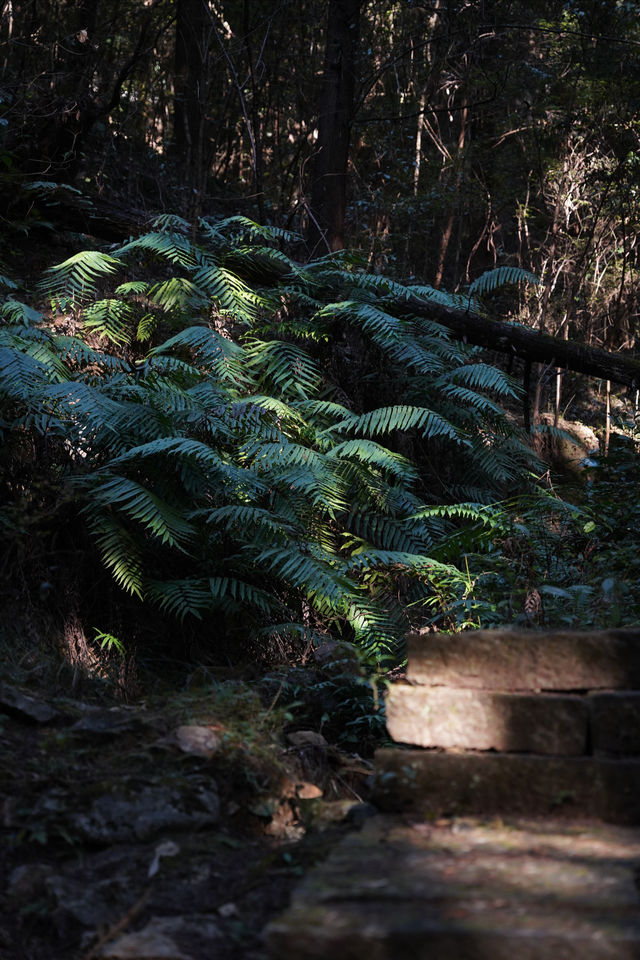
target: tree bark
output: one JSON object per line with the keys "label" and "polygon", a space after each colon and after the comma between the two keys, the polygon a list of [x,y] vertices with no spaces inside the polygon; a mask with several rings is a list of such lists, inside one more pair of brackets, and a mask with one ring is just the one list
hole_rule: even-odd
{"label": "tree bark", "polygon": [[640,388],[640,360],[621,353],[613,353],[570,340],[559,339],[518,324],[495,320],[423,300],[415,299],[394,306],[394,312],[421,316],[437,322],[451,330],[457,337],[473,344],[522,358],[526,363],[538,362],[567,369],[634,388]]}
{"label": "tree bark", "polygon": [[344,248],[344,228],[346,205],[346,185],[350,138],[354,105],[356,49],[358,41],[361,0],[329,0],[325,58],[319,114],[317,149],[314,157],[307,238],[312,256]]}

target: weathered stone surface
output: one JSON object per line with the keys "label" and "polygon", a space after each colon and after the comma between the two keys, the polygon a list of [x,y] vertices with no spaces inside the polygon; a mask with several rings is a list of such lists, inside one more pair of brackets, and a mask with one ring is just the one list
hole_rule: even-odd
{"label": "weathered stone surface", "polygon": [[5,712],[26,721],[41,724],[47,724],[59,717],[59,713],[47,703],[34,697],[25,694],[8,684],[0,684],[0,712]]}
{"label": "weathered stone surface", "polygon": [[183,752],[201,757],[205,759],[211,759],[220,749],[222,742],[221,737],[210,726],[198,725],[180,725],[175,732],[175,737],[177,745]]}
{"label": "weathered stone surface", "polygon": [[387,728],[394,740],[424,747],[459,748],[576,756],[586,753],[588,712],[584,698],[570,695],[538,694],[517,694],[394,684],[389,690],[386,701]]}
{"label": "weathered stone surface", "polygon": [[349,836],[300,885],[286,914],[268,926],[266,936],[271,958],[282,960],[435,960],[512,960],[515,952],[520,960],[606,960],[635,960],[640,954],[640,907],[633,873],[640,854],[640,832],[636,830],[545,821],[486,822],[471,820],[411,824],[385,815],[367,823],[361,833]]}
{"label": "weathered stone surface", "polygon": [[[95,843],[112,844],[138,839],[146,840],[165,830],[194,830],[217,822],[220,814],[218,793],[213,790],[200,789],[196,795],[188,798],[182,796],[179,791],[167,787],[149,786],[128,795],[117,792],[104,795],[94,800],[88,812],[69,812],[70,824],[82,837]],[[197,809],[187,809],[187,803]]]}
{"label": "weathered stone surface", "polygon": [[216,949],[223,936],[217,917],[206,914],[170,917],[153,917],[141,931],[126,934],[102,948],[98,956],[110,960],[193,960],[204,957],[215,957]]}
{"label": "weathered stone surface", "polygon": [[87,713],[70,728],[70,732],[75,735],[84,737],[88,739],[106,739],[120,736],[128,733],[140,731],[143,727],[143,721],[137,713],[115,708],[117,709],[98,709]]}
{"label": "weathered stone surface", "polygon": [[568,631],[541,632],[510,630],[466,631],[455,635],[435,634],[413,634],[408,636],[408,681],[421,684],[512,691],[563,690],[640,689],[640,628],[584,632]]}
{"label": "weathered stone surface", "polygon": [[590,711],[593,748],[597,752],[631,756],[640,754],[640,692],[625,691],[593,694],[588,698]]}
{"label": "weathered stone surface", "polygon": [[395,811],[409,809],[428,817],[459,814],[497,814],[594,817],[616,823],[640,823],[640,760],[604,760],[591,757],[545,757],[528,754],[462,753],[442,753],[433,751],[384,749],[377,752],[374,800],[382,809]]}

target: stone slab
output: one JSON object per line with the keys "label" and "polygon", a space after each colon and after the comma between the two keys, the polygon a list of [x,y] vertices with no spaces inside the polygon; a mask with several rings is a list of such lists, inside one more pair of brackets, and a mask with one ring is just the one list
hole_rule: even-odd
{"label": "stone slab", "polygon": [[591,718],[591,726],[593,747],[596,752],[632,756],[640,755],[640,692],[620,691],[591,694],[588,699]]}
{"label": "stone slab", "polygon": [[381,749],[376,754],[376,770],[374,784],[374,801],[381,809],[389,811],[411,810],[428,817],[467,814],[503,814],[598,818],[612,823],[631,824],[640,823],[640,760],[613,760],[590,757],[547,757],[530,754],[508,754],[469,752],[448,753],[424,750]]}
{"label": "stone slab", "polygon": [[420,684],[512,691],[625,689],[640,690],[640,628],[623,629],[585,632],[571,631],[540,632],[517,630],[491,630],[467,631],[453,635],[421,633],[408,635],[408,681]]}
{"label": "stone slab", "polygon": [[640,957],[640,902],[634,880],[640,856],[640,830],[599,825],[525,820],[488,822],[477,819],[458,819],[428,823],[381,815],[366,824],[361,833],[349,835],[298,887],[289,910],[266,929],[266,940],[273,960],[475,960],[530,960],[629,960]]}
{"label": "stone slab", "polygon": [[386,699],[386,718],[388,731],[395,741],[425,747],[459,748],[508,752],[530,752],[541,754],[579,756],[585,754],[587,746],[588,710],[585,698],[573,695],[543,694],[516,694],[487,691],[392,684]]}

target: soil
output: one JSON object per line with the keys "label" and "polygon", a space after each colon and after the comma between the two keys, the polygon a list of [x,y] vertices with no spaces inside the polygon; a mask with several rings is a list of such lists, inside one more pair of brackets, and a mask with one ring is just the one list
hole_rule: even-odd
{"label": "soil", "polygon": [[[286,907],[293,886],[368,810],[362,802],[368,765],[330,746],[319,733],[300,731],[288,747],[275,720],[250,717],[257,704],[237,685],[221,702],[219,689],[206,688],[164,703],[108,706],[67,698],[48,700],[6,684],[0,688],[0,832],[3,854],[0,864],[0,951],[3,960],[91,960],[102,957],[195,960],[203,958],[262,960],[266,955],[260,932]],[[234,719],[226,723],[223,714],[234,700]]]}

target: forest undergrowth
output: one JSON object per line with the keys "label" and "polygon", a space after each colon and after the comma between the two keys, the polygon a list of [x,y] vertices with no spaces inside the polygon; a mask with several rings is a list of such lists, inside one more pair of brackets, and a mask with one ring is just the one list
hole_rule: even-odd
{"label": "forest undergrowth", "polygon": [[317,679],[329,694],[311,709],[295,678],[282,679],[283,695],[318,728],[330,719],[336,741],[371,746],[384,729],[380,705],[386,675],[403,663],[403,637],[410,628],[455,630],[516,624],[526,627],[607,627],[639,621],[637,424],[623,405],[609,457],[598,457],[573,485],[554,477],[533,448],[552,445],[562,433],[541,425],[532,444],[518,423],[519,383],[439,324],[401,309],[412,298],[481,311],[494,290],[536,279],[515,268],[493,270],[458,295],[369,273],[355,255],[341,252],[301,266],[285,252],[295,236],[239,217],[190,223],[164,214],[142,235],[109,250],[83,250],[48,270],[25,297],[6,276],[0,312],[0,381],[3,439],[1,524],[6,603],[50,624],[68,661],[124,691],[176,663],[185,678],[196,669],[238,668],[261,676],[278,666],[310,663],[320,649],[346,643],[360,665]]}

